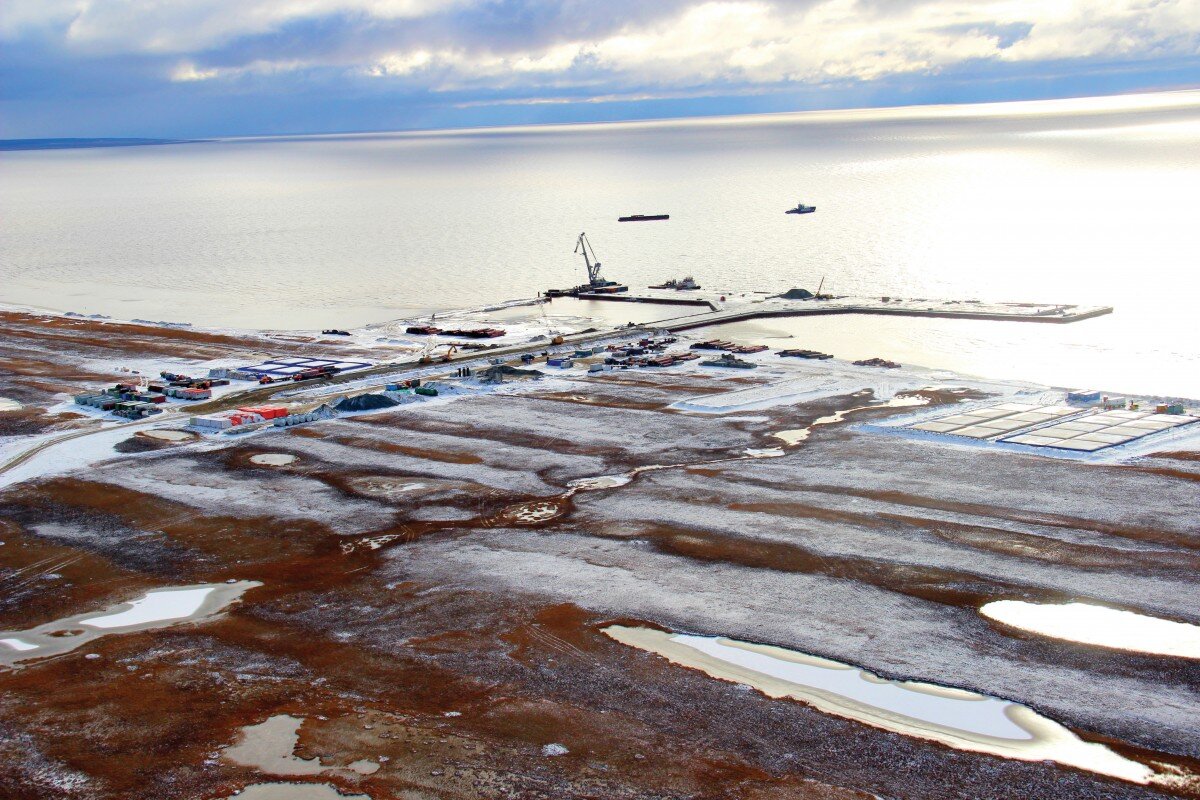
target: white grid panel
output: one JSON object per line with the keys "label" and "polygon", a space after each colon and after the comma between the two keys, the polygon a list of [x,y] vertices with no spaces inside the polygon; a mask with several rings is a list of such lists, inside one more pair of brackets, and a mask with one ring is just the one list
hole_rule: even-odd
{"label": "white grid panel", "polygon": [[1185,415],[1159,414],[1147,411],[1118,410],[1101,412],[1038,429],[1029,433],[1004,437],[1002,441],[1015,443],[1085,452],[1090,452],[1112,446],[1126,443],[1160,431],[1195,422],[1198,418]]}
{"label": "white grid panel", "polygon": [[1064,406],[1043,406],[1021,403],[1004,403],[998,405],[974,409],[941,417],[907,426],[911,429],[962,436],[977,439],[994,439],[1019,430],[1079,413],[1080,409]]}

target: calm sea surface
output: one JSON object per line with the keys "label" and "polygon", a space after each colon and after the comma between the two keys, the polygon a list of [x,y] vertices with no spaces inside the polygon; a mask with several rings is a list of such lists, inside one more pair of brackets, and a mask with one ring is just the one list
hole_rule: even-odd
{"label": "calm sea surface", "polygon": [[[828,349],[841,357],[874,355],[983,375],[1200,398],[1200,91],[1123,98],[967,107],[816,113],[671,122],[501,129],[462,132],[230,140],[182,145],[0,153],[0,301],[64,310],[228,326],[299,328],[340,327],[515,298],[583,280],[582,263],[571,253],[579,231],[587,231],[610,277],[637,286],[690,274],[707,288],[778,290],[799,286],[868,295],[1110,304],[1114,316],[1068,326],[854,317],[747,323],[719,333]],[[615,217],[630,213],[671,213],[667,223],[618,224]],[[783,215],[798,200],[820,207],[812,216]],[[609,307],[596,311],[612,318],[635,318],[634,309]],[[555,302],[549,313],[577,313],[584,304]]]}

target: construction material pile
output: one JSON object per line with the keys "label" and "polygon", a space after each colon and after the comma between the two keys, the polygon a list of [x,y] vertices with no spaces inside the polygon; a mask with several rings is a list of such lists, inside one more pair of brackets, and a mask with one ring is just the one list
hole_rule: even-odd
{"label": "construction material pile", "polygon": [[902,366],[899,363],[876,357],[872,358],[854,361],[853,364],[857,366],[862,366],[877,367],[891,369],[899,368]]}
{"label": "construction material pile", "polygon": [[806,349],[785,349],[777,352],[777,355],[783,357],[790,357],[821,360],[832,359],[832,355],[818,351]]}
{"label": "construction material pile", "polygon": [[724,353],[717,359],[701,362],[701,366],[706,366],[743,369],[750,369],[758,367],[754,363],[740,359],[731,353]]}
{"label": "construction material pile", "polygon": [[400,403],[384,394],[362,394],[351,397],[343,397],[333,405],[338,412],[353,412],[375,410],[393,407]]}
{"label": "construction material pile", "polygon": [[704,342],[694,343],[690,347],[695,350],[713,350],[722,351],[739,354],[750,354],[767,351],[768,347],[764,345],[741,345],[726,341],[713,339]]}

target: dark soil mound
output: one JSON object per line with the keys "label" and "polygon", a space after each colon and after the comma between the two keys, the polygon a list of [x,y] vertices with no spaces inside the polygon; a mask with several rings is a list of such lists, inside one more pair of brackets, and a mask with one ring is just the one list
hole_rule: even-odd
{"label": "dark soil mound", "polygon": [[351,397],[345,397],[338,401],[334,407],[337,411],[345,412],[375,410],[397,406],[398,402],[382,394],[364,394]]}

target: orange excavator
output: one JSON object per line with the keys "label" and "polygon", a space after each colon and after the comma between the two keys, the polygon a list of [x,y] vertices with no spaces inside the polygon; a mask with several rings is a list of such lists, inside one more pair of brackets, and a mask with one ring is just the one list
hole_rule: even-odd
{"label": "orange excavator", "polygon": [[[423,365],[435,363],[446,363],[451,361],[453,356],[458,350],[457,346],[450,344],[444,344],[442,345],[433,345],[426,347],[419,359],[418,363]],[[436,352],[444,348],[446,352],[440,353]]]}

